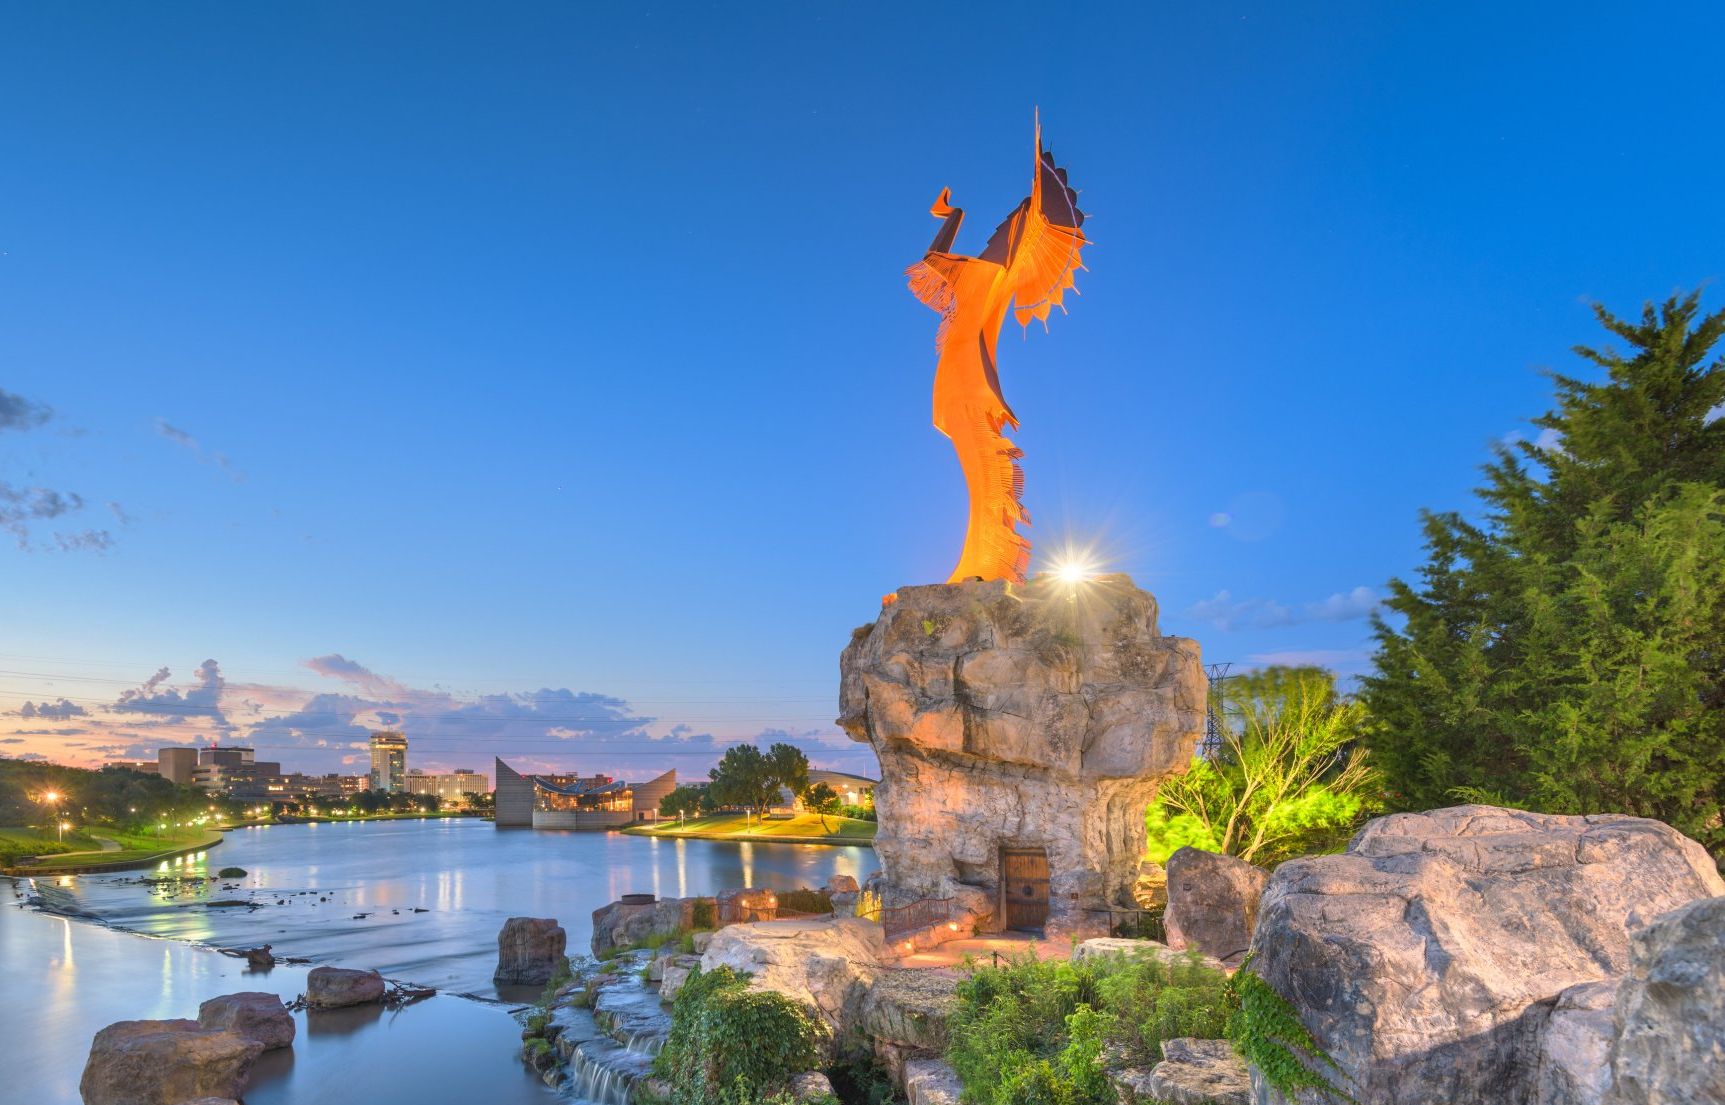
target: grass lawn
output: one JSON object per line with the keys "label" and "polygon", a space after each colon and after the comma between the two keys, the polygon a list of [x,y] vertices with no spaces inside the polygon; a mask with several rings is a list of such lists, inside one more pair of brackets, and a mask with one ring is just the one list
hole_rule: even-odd
{"label": "grass lawn", "polygon": [[[131,827],[83,826],[66,834],[64,841],[57,841],[53,833],[30,827],[0,827],[0,866],[13,866],[29,856],[50,855],[60,857],[52,861],[54,868],[133,862],[170,850],[219,838],[219,834],[198,828],[175,828],[159,832]],[[104,839],[119,845],[118,850],[103,850]],[[89,853],[70,856],[64,853]]]}
{"label": "grass lawn", "polygon": [[674,821],[666,821],[655,827],[634,826],[624,831],[642,835],[720,837],[745,837],[751,839],[769,839],[780,837],[867,841],[875,836],[877,825],[873,822],[834,816],[824,818],[814,814],[799,814],[788,820],[763,820],[741,814],[726,813],[688,819],[680,825]]}

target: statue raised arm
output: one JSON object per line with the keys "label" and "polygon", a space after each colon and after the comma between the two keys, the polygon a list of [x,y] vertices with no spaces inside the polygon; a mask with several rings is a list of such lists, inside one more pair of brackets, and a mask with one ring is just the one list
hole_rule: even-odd
{"label": "statue raised arm", "polygon": [[942,316],[937,339],[938,360],[933,397],[933,424],[954,443],[969,491],[970,511],[964,547],[949,583],[977,577],[1022,582],[1030,560],[1030,541],[1016,528],[1031,521],[1021,502],[1023,476],[1017,462],[1023,453],[1003,435],[1005,425],[1016,430],[1020,424],[1002,394],[995,362],[998,333],[1009,310],[1022,326],[1034,318],[1045,323],[1051,307],[1058,307],[1081,265],[1080,252],[1087,242],[1080,228],[1084,218],[1065,172],[1042,147],[1039,123],[1036,129],[1036,159],[1031,193],[997,228],[979,257],[951,252],[964,212],[950,204],[950,189],[943,190],[930,212],[943,222],[923,260],[906,271],[911,291]]}

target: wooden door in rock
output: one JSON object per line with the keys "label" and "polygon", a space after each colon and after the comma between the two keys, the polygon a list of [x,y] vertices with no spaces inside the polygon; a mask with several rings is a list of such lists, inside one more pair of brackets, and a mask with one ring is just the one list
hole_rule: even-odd
{"label": "wooden door in rock", "polygon": [[1049,911],[1049,869],[1046,850],[1042,848],[1001,847],[1001,894],[1005,925],[1008,929],[1040,931],[1046,925]]}

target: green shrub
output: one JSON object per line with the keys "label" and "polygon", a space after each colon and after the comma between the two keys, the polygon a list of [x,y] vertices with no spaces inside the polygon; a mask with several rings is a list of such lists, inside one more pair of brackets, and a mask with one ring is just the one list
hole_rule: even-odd
{"label": "green shrub", "polygon": [[946,1055],[964,1083],[966,1101],[982,1105],[1114,1105],[1115,1094],[1103,1071],[1103,1054],[1120,1053],[1132,1066],[1152,1065],[1161,1058],[1161,1040],[1181,1036],[1223,1038],[1237,1002],[1223,972],[1205,966],[1195,954],[1174,959],[1113,957],[1080,962],[1040,961],[1028,953],[999,967],[978,967],[958,988],[958,1003],[948,1023],[950,1041]]}
{"label": "green shrub", "polygon": [[1324,1068],[1340,1073],[1333,1059],[1317,1044],[1290,1003],[1259,975],[1249,969],[1250,956],[1228,984],[1238,999],[1238,1007],[1230,1021],[1228,1034],[1236,1051],[1284,1097],[1294,1101],[1299,1090],[1312,1090],[1333,1100],[1351,1103],[1354,1099],[1339,1089],[1322,1072]]}
{"label": "green shrub", "polygon": [[802,913],[823,914],[832,912],[833,908],[831,897],[823,891],[804,888],[787,891],[781,891],[776,894],[779,909]]}
{"label": "green shrub", "polygon": [[686,932],[680,935],[678,945],[680,953],[685,954],[693,954],[695,950],[694,934],[691,932]]}
{"label": "green shrub", "polygon": [[750,990],[744,976],[722,966],[710,972],[694,969],[674,1001],[672,1029],[655,1063],[654,1072],[669,1083],[671,1105],[734,1105],[738,1102],[755,1102],[783,1091],[790,1076],[816,1067],[823,1029],[800,1006],[782,994]]}
{"label": "green shrub", "polygon": [[234,879],[247,877],[248,873],[245,869],[233,866],[221,868],[217,874],[217,878],[228,879]]}
{"label": "green shrub", "polygon": [[712,929],[717,927],[717,913],[716,900],[711,898],[697,898],[692,904],[692,923],[695,930]]}

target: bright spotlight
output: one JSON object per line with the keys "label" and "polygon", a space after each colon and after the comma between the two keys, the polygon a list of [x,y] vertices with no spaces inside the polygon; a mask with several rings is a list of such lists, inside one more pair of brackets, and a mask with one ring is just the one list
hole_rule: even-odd
{"label": "bright spotlight", "polygon": [[1082,559],[1073,558],[1056,562],[1053,567],[1053,573],[1060,582],[1072,585],[1084,582],[1096,573],[1093,565]]}

